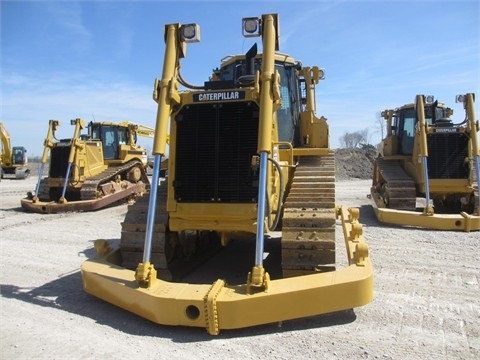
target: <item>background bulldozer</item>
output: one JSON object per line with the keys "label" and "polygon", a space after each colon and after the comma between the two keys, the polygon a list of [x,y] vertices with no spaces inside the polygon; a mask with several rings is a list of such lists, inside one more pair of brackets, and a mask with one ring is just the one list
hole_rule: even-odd
{"label": "background bulldozer", "polygon": [[[123,223],[120,243],[96,241],[97,257],[82,264],[83,285],[87,292],[161,324],[206,327],[209,333],[217,335],[220,329],[237,328],[352,308],[370,302],[373,295],[372,269],[357,210],[335,207],[335,169],[333,152],[329,148],[327,119],[315,116],[315,86],[324,75],[319,67],[305,67],[288,55],[278,53],[278,19],[276,13],[256,18],[244,18],[242,24],[244,37],[262,36],[263,53],[258,55],[256,43],[245,55],[227,56],[203,85],[190,85],[180,75],[180,59],[186,56],[186,43],[200,41],[200,27],[196,24],[172,24],[164,26],[166,46],[162,78],[155,81],[153,97],[158,104],[154,143],[154,163],[150,195],[130,206]],[[221,278],[212,284],[189,284],[175,282],[199,260],[219,245],[226,246],[232,240],[242,241],[248,238],[255,239],[255,258],[251,259],[251,271],[245,275],[246,284],[229,285]],[[264,235],[281,228],[282,279],[272,279],[264,265]],[[335,227],[337,215],[342,219],[349,266],[335,272]],[[160,164],[169,140],[168,175],[165,181],[159,181]]]}
{"label": "background bulldozer", "polygon": [[17,179],[26,179],[30,174],[30,170],[28,167],[28,163],[27,150],[22,146],[11,146],[11,141],[10,136],[2,121],[0,124],[0,129],[1,151],[0,157],[1,173],[1,178],[10,175]]}
{"label": "background bulldozer", "polygon": [[[74,127],[74,134],[72,138],[68,139],[55,140],[55,133],[60,124],[58,120],[50,120],[47,134],[44,144],[44,150],[36,188],[34,193],[29,193],[26,198],[21,200],[21,206],[29,211],[44,213],[53,213],[69,211],[89,211],[96,210],[121,200],[131,199],[144,194],[150,183],[146,173],[147,159],[146,150],[137,144],[137,135],[153,137],[153,129],[147,127],[126,122],[119,123],[107,122],[89,122],[88,127],[88,134],[81,134],[81,130],[85,127],[83,119],[75,119],[70,122]],[[48,176],[42,179],[43,171],[47,160],[49,160]]]}
{"label": "background bulldozer", "polygon": [[[463,103],[465,110],[465,119],[459,123],[454,123],[451,117],[453,110],[429,96],[417,95],[414,104],[408,104],[394,110],[384,110],[381,115],[387,120],[387,136],[380,144],[378,157],[375,162],[371,194],[375,211],[379,221],[392,224],[407,225],[446,230],[480,230],[479,196],[478,191],[479,165],[479,145],[478,138],[479,124],[475,117],[474,94],[457,95],[457,101]],[[423,205],[419,203],[418,198],[423,199]]]}

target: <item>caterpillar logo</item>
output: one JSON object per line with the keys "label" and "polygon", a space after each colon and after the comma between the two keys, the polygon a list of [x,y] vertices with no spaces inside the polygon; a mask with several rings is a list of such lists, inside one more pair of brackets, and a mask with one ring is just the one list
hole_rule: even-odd
{"label": "caterpillar logo", "polygon": [[223,92],[217,92],[199,93],[193,94],[193,101],[196,102],[223,101],[226,100],[240,100],[245,99],[245,91],[225,91]]}
{"label": "caterpillar logo", "polygon": [[434,132],[439,133],[455,133],[460,131],[456,128],[436,128],[435,127]]}

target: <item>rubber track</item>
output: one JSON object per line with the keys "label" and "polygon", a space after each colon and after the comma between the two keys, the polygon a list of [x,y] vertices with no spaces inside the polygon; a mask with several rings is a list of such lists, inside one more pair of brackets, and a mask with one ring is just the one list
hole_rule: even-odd
{"label": "rubber track", "polygon": [[283,277],[301,276],[307,274],[335,270],[335,224],[336,220],[335,207],[335,169],[334,154],[325,156],[311,156],[301,157],[295,171],[294,176],[284,206],[282,224],[282,267]]}
{"label": "rubber track", "polygon": [[384,181],[384,183],[377,184],[376,190],[380,197],[383,198],[388,208],[403,210],[410,210],[414,211],[416,207],[416,189],[414,181],[410,176],[406,174],[401,165],[400,161],[385,160],[381,158],[377,158],[377,169]]}

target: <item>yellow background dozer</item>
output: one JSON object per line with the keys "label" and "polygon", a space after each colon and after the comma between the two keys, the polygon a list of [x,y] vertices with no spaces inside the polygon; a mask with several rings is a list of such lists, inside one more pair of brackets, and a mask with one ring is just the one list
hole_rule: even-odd
{"label": "yellow background dozer", "polygon": [[429,96],[417,95],[414,104],[408,104],[394,110],[386,110],[381,113],[387,121],[387,135],[380,145],[379,155],[374,164],[374,170],[371,196],[376,214],[379,221],[392,224],[406,225],[444,230],[461,230],[465,231],[480,230],[480,218],[478,185],[480,158],[478,135],[479,124],[475,117],[474,94],[457,95],[457,101],[463,103],[466,115],[463,122],[455,124],[450,117],[454,111]]}
{"label": "yellow background dozer", "polygon": [[[70,211],[90,211],[99,209],[122,200],[133,199],[144,194],[149,186],[149,180],[146,173],[147,159],[146,150],[136,144],[137,135],[153,137],[153,129],[127,122],[118,123],[108,122],[89,122],[88,127],[88,134],[82,135],[81,130],[85,127],[83,119],[75,119],[70,122],[74,127],[74,136],[70,139],[55,141],[55,132],[60,125],[59,120],[50,120],[47,134],[44,144],[44,150],[36,188],[34,193],[29,193],[26,198],[21,200],[21,206],[29,211],[44,213],[54,213]],[[42,178],[44,166],[49,161],[48,177]]]}

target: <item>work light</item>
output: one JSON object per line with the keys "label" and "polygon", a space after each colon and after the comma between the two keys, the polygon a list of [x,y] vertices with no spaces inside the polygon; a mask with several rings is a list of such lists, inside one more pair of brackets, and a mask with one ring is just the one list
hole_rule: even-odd
{"label": "work light", "polygon": [[260,36],[260,19],[258,18],[243,18],[242,21],[242,28],[243,36],[246,37],[256,37]]}
{"label": "work light", "polygon": [[433,103],[434,101],[434,96],[432,95],[427,95],[425,98],[426,103],[429,104]]}
{"label": "work light", "polygon": [[188,43],[195,42],[199,42],[200,40],[200,28],[198,24],[186,24],[181,26],[180,31],[181,36],[182,40]]}

